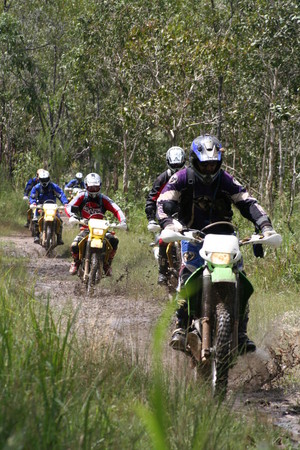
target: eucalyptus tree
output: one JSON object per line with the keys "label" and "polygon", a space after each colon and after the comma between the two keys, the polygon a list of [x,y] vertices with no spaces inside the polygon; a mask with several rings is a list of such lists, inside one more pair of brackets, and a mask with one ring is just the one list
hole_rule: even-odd
{"label": "eucalyptus tree", "polygon": [[14,165],[14,160],[18,159],[18,155],[23,147],[29,144],[29,139],[25,136],[20,134],[20,125],[29,121],[30,113],[34,107],[35,97],[35,91],[28,79],[35,68],[32,60],[27,54],[25,41],[20,29],[20,25],[17,19],[7,12],[0,13],[0,106],[1,110],[0,119],[0,163],[8,168],[9,175],[12,176]]}
{"label": "eucalyptus tree", "polygon": [[[279,184],[279,180],[283,176],[284,165],[291,169],[292,160],[289,151],[285,152],[285,158],[282,154],[282,146],[294,148],[296,144],[295,139],[299,133],[299,112],[296,98],[299,85],[299,60],[300,56],[299,39],[299,5],[294,1],[271,2],[260,0],[239,3],[243,4],[240,23],[237,27],[241,45],[244,51],[244,58],[240,60],[238,101],[244,100],[244,112],[241,117],[245,120],[248,114],[249,122],[243,124],[244,131],[247,127],[249,138],[247,148],[256,167],[260,174],[259,190],[262,199],[266,191],[265,202],[272,208],[274,193],[274,186]],[[291,179],[287,172],[286,183]],[[287,146],[281,140],[286,139]]]}

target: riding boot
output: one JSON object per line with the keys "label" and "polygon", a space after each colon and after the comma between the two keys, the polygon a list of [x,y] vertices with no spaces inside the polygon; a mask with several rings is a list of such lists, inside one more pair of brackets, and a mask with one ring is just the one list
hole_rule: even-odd
{"label": "riding boot", "polygon": [[176,328],[174,331],[169,345],[175,350],[186,352],[186,335],[188,323],[188,311],[187,304],[184,299],[179,300],[180,307],[177,309],[176,314],[177,319],[176,322]]}
{"label": "riding boot", "polygon": [[77,274],[78,269],[80,264],[79,255],[79,253],[76,253],[72,252],[73,262],[71,264],[69,271],[70,274],[73,275]]}
{"label": "riding boot", "polygon": [[64,241],[62,239],[62,234],[60,233],[61,234],[57,234],[57,245],[64,245]]}
{"label": "riding boot", "polygon": [[238,348],[240,353],[254,352],[256,350],[256,346],[254,342],[248,338],[247,331],[247,326],[249,318],[249,308],[247,307],[243,318],[239,321],[238,334]]}
{"label": "riding boot", "polygon": [[108,260],[106,264],[104,264],[104,267],[103,267],[105,275],[111,277],[112,275],[112,267],[111,269],[112,262],[115,256],[116,252],[116,250],[112,250],[109,255]]}
{"label": "riding boot", "polygon": [[64,222],[60,219],[59,218],[60,224],[59,231],[57,235],[57,245],[64,245],[64,243],[62,239],[63,223]]}
{"label": "riding boot", "polygon": [[167,275],[168,267],[166,251],[166,245],[163,245],[159,244],[159,251],[158,262],[159,266],[158,283],[160,285],[167,285]]}
{"label": "riding boot", "polygon": [[33,222],[33,230],[34,242],[35,244],[39,244],[40,243],[40,239],[39,234],[40,236],[39,230],[39,226],[37,221],[33,221],[32,224]]}

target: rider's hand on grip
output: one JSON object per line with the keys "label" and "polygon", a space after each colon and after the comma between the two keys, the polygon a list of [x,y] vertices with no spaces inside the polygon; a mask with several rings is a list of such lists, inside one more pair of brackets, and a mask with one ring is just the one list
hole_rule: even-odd
{"label": "rider's hand on grip", "polygon": [[78,218],[74,217],[76,216],[71,216],[69,219],[69,223],[78,223],[79,222]]}
{"label": "rider's hand on grip", "polygon": [[266,238],[275,234],[276,234],[276,231],[272,228],[274,227],[268,226],[264,226],[266,227],[263,227],[261,231],[264,237]]}
{"label": "rider's hand on grip", "polygon": [[167,229],[177,232],[181,232],[183,228],[182,224],[178,221],[175,219],[173,219],[172,223],[170,223],[164,228]]}
{"label": "rider's hand on grip", "polygon": [[148,223],[147,230],[151,232],[158,232],[160,231],[160,227],[155,220],[150,220]]}
{"label": "rider's hand on grip", "polygon": [[28,196],[24,195],[23,198],[23,200],[28,200]]}
{"label": "rider's hand on grip", "polygon": [[121,221],[118,226],[118,228],[125,230],[129,229],[128,228],[127,223],[125,221]]}

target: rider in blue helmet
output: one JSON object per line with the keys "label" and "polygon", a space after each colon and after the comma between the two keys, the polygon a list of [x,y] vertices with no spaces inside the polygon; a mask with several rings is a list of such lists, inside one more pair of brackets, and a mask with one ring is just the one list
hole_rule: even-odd
{"label": "rider in blue helmet", "polygon": [[[223,151],[222,145],[215,136],[204,134],[193,140],[190,150],[190,166],[174,174],[166,185],[157,201],[157,214],[160,224],[163,228],[167,227],[178,230],[178,225],[199,230],[212,223],[225,221],[230,222],[233,216],[232,205],[236,206],[244,217],[253,223],[262,234],[267,235],[275,233],[268,215],[258,203],[236,179],[227,172],[221,168]],[[191,274],[203,264],[199,252],[201,246],[187,241],[181,241],[182,266],[180,272],[179,294],[182,287]],[[185,351],[185,337],[187,326],[187,303],[185,299],[179,299],[179,308],[177,312],[177,328],[173,334],[170,344],[174,349]],[[256,345],[247,337],[248,303],[239,323],[239,348],[243,351],[255,351]],[[169,204],[173,206],[177,204],[179,225],[175,223],[172,217],[168,212],[170,210]]]}

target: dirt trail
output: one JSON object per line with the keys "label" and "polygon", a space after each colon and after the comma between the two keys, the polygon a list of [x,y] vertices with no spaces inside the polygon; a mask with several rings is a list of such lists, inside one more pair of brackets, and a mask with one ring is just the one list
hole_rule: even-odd
{"label": "dirt trail", "polygon": [[[110,345],[121,341],[126,342],[135,361],[143,361],[148,364],[152,329],[163,308],[163,304],[129,298],[124,296],[111,295],[107,289],[101,288],[99,297],[86,296],[79,279],[68,275],[70,259],[60,257],[46,258],[44,249],[34,244],[32,238],[26,230],[23,235],[16,235],[0,239],[0,245],[9,255],[28,257],[28,269],[34,283],[34,293],[37,298],[44,299],[49,298],[51,306],[63,310],[77,311],[76,329],[78,334],[84,335],[92,342],[104,341]],[[283,428],[290,433],[295,443],[294,449],[300,447],[300,317],[286,313],[274,335],[270,336],[270,341],[264,343],[264,348],[258,349],[255,353],[239,358],[237,365],[231,370],[229,385],[229,395],[236,409],[244,414],[248,410],[263,414],[264,419]],[[164,364],[171,369],[173,378],[181,377],[187,368],[185,355],[172,351],[166,345],[164,357]],[[293,377],[294,383],[288,383],[289,388],[283,389],[283,376]]]}

